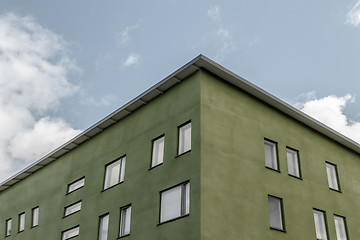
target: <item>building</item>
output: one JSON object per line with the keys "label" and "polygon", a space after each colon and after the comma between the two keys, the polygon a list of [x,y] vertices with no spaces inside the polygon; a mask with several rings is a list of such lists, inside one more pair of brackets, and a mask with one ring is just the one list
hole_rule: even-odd
{"label": "building", "polygon": [[279,240],[338,239],[360,239],[360,145],[352,141],[306,115],[205,57],[201,55],[190,62],[151,88],[65,144],[1,184],[0,191],[0,239],[35,240],[71,239],[102,240],[119,238],[139,240],[164,239],[178,240],[237,239]]}

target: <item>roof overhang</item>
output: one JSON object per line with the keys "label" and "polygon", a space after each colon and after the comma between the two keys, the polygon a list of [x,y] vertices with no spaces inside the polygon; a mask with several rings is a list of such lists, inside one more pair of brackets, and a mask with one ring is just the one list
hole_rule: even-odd
{"label": "roof overhang", "polygon": [[136,110],[162,94],[175,85],[181,82],[200,69],[205,69],[215,75],[250,94],[273,107],[304,124],[355,152],[360,154],[360,145],[354,141],[341,134],[281,100],[225,68],[213,61],[202,55],[200,55],[161,81],[123,106],[110,114],[72,139],[40,159],[0,184],[0,193],[13,185],[29,176],[62,156],[103,131],[110,126],[126,117]]}

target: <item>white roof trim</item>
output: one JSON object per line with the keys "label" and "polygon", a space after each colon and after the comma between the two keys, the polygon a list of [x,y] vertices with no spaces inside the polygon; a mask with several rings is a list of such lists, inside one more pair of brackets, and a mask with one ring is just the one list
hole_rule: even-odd
{"label": "white roof trim", "polygon": [[319,132],[348,148],[360,154],[360,145],[354,141],[348,138],[318,121],[314,119],[283,101],[251,83],[213,61],[202,55],[200,55],[161,81],[149,89],[132,100],[75,137],[16,174],[4,181],[0,185],[0,192],[3,191],[59,158],[63,155],[77,147],[82,143],[90,139],[100,133],[108,127],[126,117],[136,110],[149,102],[186,78],[198,70],[202,68],[216,75],[226,81],[238,87],[252,95],[311,128]]}

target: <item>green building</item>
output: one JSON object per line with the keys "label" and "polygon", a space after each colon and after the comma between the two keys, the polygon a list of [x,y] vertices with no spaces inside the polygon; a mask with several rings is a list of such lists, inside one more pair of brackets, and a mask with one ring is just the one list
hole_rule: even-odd
{"label": "green building", "polygon": [[100,240],[123,238],[137,240],[221,240],[261,240],[360,239],[360,149],[359,145],[205,57],[200,55],[151,88],[65,144],[7,180],[0,184],[0,239],[33,240],[63,240],[67,239]]}

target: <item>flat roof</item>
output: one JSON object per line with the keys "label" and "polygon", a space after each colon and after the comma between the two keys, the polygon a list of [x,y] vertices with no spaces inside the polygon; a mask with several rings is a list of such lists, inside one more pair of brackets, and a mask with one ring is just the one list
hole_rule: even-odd
{"label": "flat roof", "polygon": [[118,122],[129,115],[137,109],[141,107],[165,92],[170,88],[186,79],[189,76],[200,69],[205,69],[213,74],[234,85],[291,117],[301,122],[307,126],[348,148],[360,154],[360,145],[356,142],[350,139],[320,122],[260,88],[234,73],[220,65],[203,55],[199,55],[191,61],[155,85],[107,116],[64,144],[6,180],[0,183],[0,192],[23,180],[40,169],[46,166],[77,147],[81,144],[97,135],[113,124]]}

